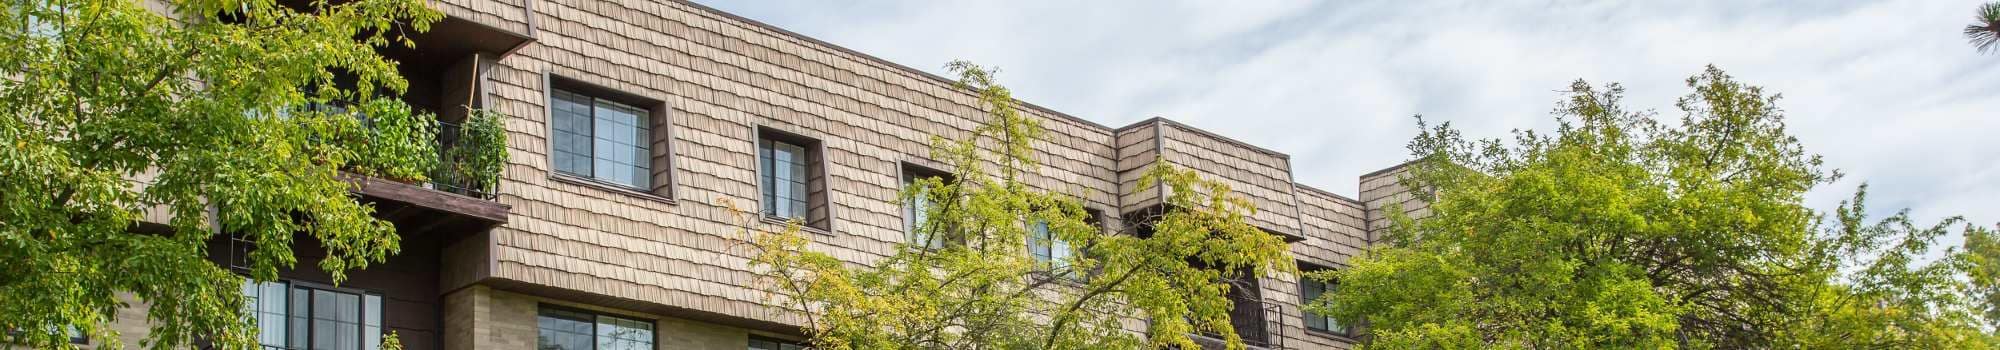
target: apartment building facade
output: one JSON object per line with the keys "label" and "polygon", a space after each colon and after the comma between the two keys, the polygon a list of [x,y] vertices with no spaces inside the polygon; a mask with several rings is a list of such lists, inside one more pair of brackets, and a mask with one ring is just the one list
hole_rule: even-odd
{"label": "apartment building facade", "polygon": [[[411,49],[387,49],[384,54],[401,62],[412,87],[406,100],[449,121],[466,117],[455,106],[468,105],[503,114],[509,158],[494,194],[363,179],[356,192],[404,235],[403,253],[336,286],[310,262],[321,253],[308,242],[297,249],[303,263],[276,282],[245,285],[268,346],[371,350],[380,334],[394,332],[409,349],[798,349],[803,318],[767,304],[730,206],[808,222],[812,248],[861,265],[885,258],[904,242],[907,213],[895,201],[908,174],[944,167],[929,155],[930,137],[960,138],[984,121],[975,96],[949,80],[694,3],[673,0],[439,0],[431,3],[449,15]],[[1138,176],[1157,158],[1227,183],[1259,207],[1253,223],[1289,240],[1302,270],[1340,269],[1385,226],[1390,203],[1421,212],[1422,206],[1396,185],[1397,167],[1361,176],[1358,200],[1295,183],[1289,156],[1163,118],[1114,128],[1024,103],[1024,113],[1042,120],[1051,137],[1034,145],[1043,167],[1026,181],[1041,189],[1074,195],[1118,229],[1121,215],[1158,207],[1159,191],[1139,189]],[[1355,343],[1348,326],[1301,311],[1301,300],[1335,287],[1284,275],[1259,278],[1237,298],[1237,331],[1261,349],[1344,349]],[[143,311],[126,310],[118,322],[130,344],[143,336]],[[243,249],[225,239],[212,243],[213,261],[232,264]],[[780,220],[756,220],[757,229],[778,229]]]}

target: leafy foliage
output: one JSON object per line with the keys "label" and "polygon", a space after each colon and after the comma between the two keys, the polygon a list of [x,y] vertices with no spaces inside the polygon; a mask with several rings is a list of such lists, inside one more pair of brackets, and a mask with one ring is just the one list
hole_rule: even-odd
{"label": "leafy foliage", "polygon": [[[311,3],[301,10],[266,1],[169,0],[153,5],[138,1],[10,0],[0,15],[0,97],[0,327],[24,332],[17,340],[37,348],[67,347],[65,328],[75,326],[106,347],[119,347],[117,333],[106,326],[127,295],[146,303],[151,330],[142,345],[158,348],[190,348],[198,337],[226,349],[248,348],[254,341],[253,326],[241,315],[240,277],[208,260],[207,243],[225,231],[255,245],[245,260],[251,277],[267,281],[295,263],[293,234],[303,233],[322,244],[328,253],[318,264],[339,282],[347,269],[365,268],[400,249],[393,226],[371,217],[371,208],[352,199],[338,172],[345,165],[375,155],[390,154],[381,164],[394,175],[421,168],[409,148],[428,141],[385,139],[367,149],[329,141],[362,138],[370,134],[352,113],[315,112],[291,113],[296,106],[375,100],[400,92],[406,84],[376,51],[406,30],[423,30],[442,16],[417,0],[366,0]],[[408,108],[370,104],[368,117],[409,127],[392,132],[419,138],[422,117],[408,116]],[[142,225],[142,214],[150,212],[165,222]]]}
{"label": "leafy foliage", "polygon": [[[1599,88],[1578,80],[1556,112],[1560,124],[1553,136],[1520,130],[1510,144],[1500,140],[1467,141],[1448,124],[1426,129],[1410,144],[1417,157],[1403,183],[1431,203],[1429,216],[1417,221],[1392,209],[1395,225],[1378,246],[1343,270],[1313,277],[1341,281],[1342,288],[1308,307],[1347,320],[1367,320],[1376,348],[1989,348],[1996,345],[1993,333],[1983,332],[1974,312],[1982,307],[1965,293],[1964,274],[1972,258],[1954,250],[1935,262],[1922,259],[1939,237],[1964,220],[1952,217],[1932,226],[1918,226],[1903,213],[1869,224],[1864,215],[1865,187],[1830,215],[1803,206],[1805,192],[1838,179],[1787,133],[1777,98],[1712,68],[1686,81],[1693,92],[1676,103],[1683,116],[1672,122],[1658,120],[1653,113],[1626,110],[1617,84]],[[1988,230],[1970,225],[1963,230],[1973,237],[1991,237]]]}
{"label": "leafy foliage", "polygon": [[[992,72],[962,61],[948,66],[960,74],[962,86],[977,91],[989,121],[966,138],[934,138],[932,155],[952,167],[955,177],[926,179],[903,190],[902,200],[932,202],[917,229],[925,241],[904,243],[893,255],[856,267],[825,253],[810,250],[811,237],[802,235],[796,224],[781,232],[745,231],[756,253],[752,263],[763,271],[773,301],[802,311],[817,349],[1127,349],[1145,347],[1198,348],[1188,336],[1198,331],[1222,335],[1234,349],[1244,345],[1229,323],[1228,276],[1259,276],[1293,269],[1285,242],[1246,223],[1245,217],[1255,209],[1224,185],[1161,163],[1147,172],[1143,186],[1169,188],[1164,212],[1146,220],[1151,235],[1112,234],[1087,222],[1084,208],[1074,197],[1033,188],[1022,180],[1037,169],[1033,146],[1046,132],[1036,119],[1020,115],[1008,90],[994,82]],[[1071,243],[1068,264],[1037,264],[1027,252],[1027,221],[1045,221],[1053,237]]]}
{"label": "leafy foliage", "polygon": [[436,168],[438,172],[432,177],[479,194],[491,194],[497,187],[501,170],[508,158],[506,150],[506,132],[502,124],[504,115],[482,109],[469,109],[467,121],[456,129],[454,140],[444,154],[445,161]]}
{"label": "leafy foliage", "polygon": [[1965,232],[1965,248],[1963,256],[1967,261],[1970,268],[1968,275],[1971,291],[1970,296],[1981,305],[1980,311],[1985,319],[1989,330],[2000,330],[2000,229],[1980,229]]}
{"label": "leafy foliage", "polygon": [[357,150],[357,158],[349,169],[359,174],[406,182],[418,182],[428,180],[427,174],[441,166],[436,142],[439,126],[434,116],[427,113],[413,113],[408,104],[389,98],[379,98],[359,106],[359,112],[364,123],[364,138],[357,140],[345,140],[341,143]]}
{"label": "leafy foliage", "polygon": [[1971,44],[1980,52],[1993,52],[2000,49],[2000,2],[1982,4],[1977,10],[1974,23],[1965,27],[1963,33]]}

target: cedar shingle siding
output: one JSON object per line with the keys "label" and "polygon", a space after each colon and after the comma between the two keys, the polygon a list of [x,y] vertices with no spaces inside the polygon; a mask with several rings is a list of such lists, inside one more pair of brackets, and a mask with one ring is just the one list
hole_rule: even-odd
{"label": "cedar shingle siding", "polygon": [[[743,246],[743,225],[776,230],[777,224],[759,221],[758,138],[760,127],[820,143],[813,189],[825,200],[810,215],[830,229],[814,231],[812,248],[861,265],[878,261],[904,239],[904,212],[895,203],[903,164],[936,165],[927,148],[932,136],[960,138],[985,121],[974,95],[941,78],[691,3],[669,0],[441,0],[430,2],[453,18],[534,40],[510,51],[486,53],[500,58],[479,75],[477,103],[506,116],[510,161],[504,168],[497,201],[510,207],[508,221],[492,229],[440,234],[419,246],[429,272],[405,273],[386,268],[386,278],[435,275],[435,286],[400,289],[437,294],[410,297],[427,308],[391,311],[392,320],[442,320],[442,330],[421,326],[412,349],[532,349],[539,308],[560,307],[654,320],[660,349],[745,349],[750,336],[796,340],[801,317],[768,306]],[[1299,239],[1291,248],[1300,262],[1341,269],[1385,224],[1383,208],[1398,201],[1420,215],[1424,207],[1393,181],[1400,168],[1362,177],[1359,201],[1293,182],[1291,157],[1157,117],[1116,129],[1036,106],[1024,104],[1023,113],[1042,119],[1051,137],[1035,146],[1042,168],[1025,180],[1041,189],[1075,195],[1117,228],[1120,215],[1159,205],[1159,189],[1138,190],[1137,180],[1157,158],[1223,181],[1259,207],[1252,219],[1258,227]],[[551,159],[551,84],[606,90],[651,111],[651,191],[602,184],[559,175]],[[1273,349],[1340,349],[1352,346],[1349,339],[1305,332],[1295,275],[1266,277],[1260,284]],[[744,220],[731,216],[729,205],[752,213]]]}

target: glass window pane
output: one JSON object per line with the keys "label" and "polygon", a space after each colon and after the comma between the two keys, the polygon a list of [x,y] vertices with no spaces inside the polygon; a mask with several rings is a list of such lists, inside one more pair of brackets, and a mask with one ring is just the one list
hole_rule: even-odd
{"label": "glass window pane", "polygon": [[796,176],[792,181],[789,199],[802,201],[808,198],[807,180],[805,176],[806,171],[803,165],[794,165],[791,173]]}
{"label": "glass window pane", "polygon": [[309,344],[308,338],[310,334],[309,330],[310,320],[303,316],[295,316],[289,318],[289,340],[284,344],[294,348],[303,348]]}
{"label": "glass window pane", "polygon": [[363,312],[366,316],[364,322],[367,325],[381,325],[382,307],[382,298],[378,295],[366,295],[364,298],[364,305]]}
{"label": "glass window pane", "polygon": [[1305,318],[1308,329],[1324,330],[1328,330],[1326,319],[1315,314],[1307,313]]}
{"label": "glass window pane", "polygon": [[261,294],[259,305],[260,311],[270,313],[281,315],[285,312],[287,304],[285,301],[287,292],[287,284],[280,282],[265,282],[260,289]]}
{"label": "glass window pane", "polygon": [[309,329],[311,325],[309,318],[311,316],[310,307],[312,303],[311,290],[303,287],[298,287],[291,290],[289,332],[287,345],[294,348],[302,348],[308,346],[310,334]]}
{"label": "glass window pane", "polygon": [[1051,245],[1047,223],[1039,219],[1035,219],[1026,225],[1028,240],[1028,248],[1031,255],[1038,263],[1047,263],[1052,257]]}
{"label": "glass window pane", "polygon": [[338,307],[336,298],[333,292],[322,290],[312,290],[313,295],[312,306],[312,311],[309,315],[316,319],[332,319],[334,312]]}
{"label": "glass window pane", "polygon": [[[789,198],[795,195],[790,192],[789,185],[796,180],[797,175],[793,173],[795,169],[790,163],[782,160],[774,160],[775,167],[772,174],[775,181],[780,184],[781,188],[777,195],[782,198]],[[786,153],[782,151],[776,151],[777,157],[783,158]]]}
{"label": "glass window pane", "polygon": [[340,293],[335,292],[336,296],[337,304],[334,315],[335,320],[346,323],[361,323],[360,312],[361,305],[359,296],[354,294]]}
{"label": "glass window pane", "polygon": [[312,346],[317,349],[333,349],[337,347],[336,338],[338,337],[328,336],[337,333],[337,327],[334,321],[316,318],[312,323],[312,332],[314,332],[312,339]]}
{"label": "glass window pane", "polygon": [[1068,260],[1070,256],[1070,247],[1067,242],[1057,237],[1051,237],[1052,245],[1050,249],[1050,255],[1053,266],[1059,267],[1066,266]]}
{"label": "glass window pane", "polygon": [[336,328],[336,333],[332,334],[335,339],[335,349],[340,350],[360,350],[360,342],[361,334],[359,324],[341,323],[337,323]]}
{"label": "glass window pane", "polygon": [[286,341],[286,333],[287,327],[285,323],[286,317],[279,315],[260,313],[257,317],[257,324],[260,330],[258,339],[260,344],[274,345],[283,345]]}
{"label": "glass window pane", "polygon": [[562,349],[589,350],[593,348],[594,328],[594,317],[586,313],[557,309],[544,308],[540,310],[540,314],[538,318],[538,349]]}
{"label": "glass window pane", "polygon": [[645,110],[636,107],[599,99],[594,101],[593,112],[594,117],[593,170],[597,176],[615,183],[644,188],[649,186],[650,153],[646,150],[649,144]]}
{"label": "glass window pane", "polygon": [[583,176],[589,176],[593,173],[588,163],[592,153],[591,141],[594,131],[591,127],[590,111],[588,106],[591,102],[590,98],[565,91],[557,90],[552,93],[551,123],[554,127],[552,146],[556,149],[551,153],[558,171]]}
{"label": "glass window pane", "polygon": [[752,336],[749,341],[749,350],[801,350],[805,349],[804,345],[788,342]]}
{"label": "glass window pane", "polygon": [[651,350],[653,337],[652,326],[649,322],[606,316],[599,316],[597,339],[600,350]]}
{"label": "glass window pane", "polygon": [[363,350],[379,350],[382,336],[381,326],[364,326],[363,343]]}

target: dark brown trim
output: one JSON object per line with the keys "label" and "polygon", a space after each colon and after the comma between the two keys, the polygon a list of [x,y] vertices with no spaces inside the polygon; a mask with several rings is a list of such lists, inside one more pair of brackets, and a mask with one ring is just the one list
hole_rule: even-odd
{"label": "dark brown trim", "polygon": [[[544,160],[545,169],[550,178],[573,184],[588,185],[670,204],[677,204],[679,174],[677,167],[674,143],[673,108],[663,99],[641,93],[622,90],[580,78],[565,76],[545,70],[543,74],[543,138],[553,138],[553,110],[554,92],[560,90],[644,109],[648,133],[645,141],[648,161],[645,179],[649,188],[642,188],[598,180],[588,177],[563,173],[554,166],[555,146],[553,142],[548,143]],[[652,155],[656,143],[665,148],[659,157]],[[656,181],[653,173],[666,172],[666,181]]]}
{"label": "dark brown trim", "polygon": [[617,297],[578,290],[573,288],[533,283],[501,277],[494,277],[481,280],[469,285],[484,285],[495,291],[506,292],[541,298],[537,304],[556,304],[550,301],[652,314],[661,317],[715,324],[791,336],[804,336],[804,330],[796,325],[756,319],[701,309],[669,305],[659,301],[648,301]]}
{"label": "dark brown trim", "polygon": [[775,350],[782,350],[782,345],[794,345],[803,347],[809,344],[798,340],[787,340],[774,337],[758,335],[759,334],[750,334],[747,339],[754,341],[759,340],[781,344],[780,349],[772,349]]}
{"label": "dark brown trim", "polygon": [[647,192],[643,189],[619,184],[552,171],[547,176],[551,181],[595,188],[606,191],[618,193],[630,196],[664,203],[670,205],[679,205],[676,199]]}
{"label": "dark brown trim", "polygon": [[649,109],[664,105],[664,99],[637,92],[626,91],[586,79],[553,73],[547,73],[547,86],[549,90],[544,94],[552,94],[555,89],[563,90],[620,103]]}
{"label": "dark brown trim", "polygon": [[763,181],[764,173],[762,155],[763,142],[767,139],[775,141],[795,144],[812,152],[808,157],[811,162],[808,172],[817,171],[823,185],[816,198],[811,197],[812,188],[808,182],[808,203],[823,206],[826,211],[825,227],[814,226],[811,222],[810,208],[805,218],[800,218],[802,230],[831,236],[836,231],[838,218],[835,201],[831,198],[834,192],[833,187],[830,154],[825,142],[821,139],[767,124],[758,124],[751,127],[752,158],[755,163],[753,167],[753,182],[758,190],[752,202],[756,205],[754,209],[760,222],[789,224],[794,218],[775,217],[764,211],[764,194]]}
{"label": "dark brown trim", "polygon": [[[498,58],[505,58],[528,44],[536,41],[534,34],[533,13],[530,11],[524,22],[528,27],[529,33],[522,33],[486,24],[469,18],[457,17],[456,20],[461,21],[474,26],[479,29],[501,34],[519,41],[510,48],[502,52],[497,53],[502,55]],[[531,4],[533,0],[523,0]],[[443,22],[442,18],[439,22]]]}
{"label": "dark brown trim", "polygon": [[[536,301],[537,307],[537,317],[540,317],[540,310],[546,308],[588,314],[595,316],[607,316],[635,320],[643,320],[654,324],[656,334],[658,319],[651,317],[644,317],[618,312],[611,312],[595,310],[587,308],[560,304],[561,303],[552,303],[545,300]],[[587,303],[575,303],[582,304],[588,305]]]}
{"label": "dark brown trim", "polygon": [[[537,16],[534,5],[537,0],[523,0],[524,23],[527,30],[526,36],[532,42],[538,33]],[[520,46],[526,46],[525,42]],[[511,49],[509,55],[514,51]],[[520,49],[517,46],[515,50]]]}
{"label": "dark brown trim", "polygon": [[343,172],[341,176],[354,185],[354,192],[365,196],[396,201],[470,217],[495,225],[507,224],[512,206],[495,201],[463,196],[409,184]]}

